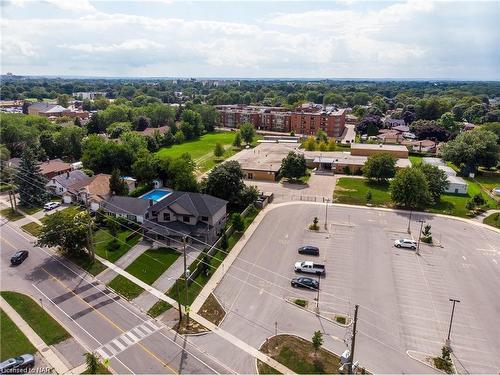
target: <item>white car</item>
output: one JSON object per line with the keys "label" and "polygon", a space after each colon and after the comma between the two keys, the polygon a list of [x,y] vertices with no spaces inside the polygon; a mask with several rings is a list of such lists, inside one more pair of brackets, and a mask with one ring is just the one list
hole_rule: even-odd
{"label": "white car", "polygon": [[58,202],[49,202],[44,205],[44,210],[46,210],[48,211],[56,208],[60,206],[60,203]]}
{"label": "white car", "polygon": [[399,239],[394,242],[394,246],[398,248],[403,248],[401,247],[408,248],[415,250],[417,246],[417,242],[415,240],[407,239]]}

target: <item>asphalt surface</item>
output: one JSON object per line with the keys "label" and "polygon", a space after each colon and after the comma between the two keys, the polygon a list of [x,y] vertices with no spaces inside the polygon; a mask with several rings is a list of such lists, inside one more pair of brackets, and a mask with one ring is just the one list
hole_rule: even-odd
{"label": "asphalt surface", "polygon": [[[361,365],[376,373],[429,373],[434,370],[408,357],[406,350],[413,350],[438,356],[447,334],[451,310],[450,298],[457,298],[461,301],[456,307],[451,336],[451,342],[456,358],[455,362],[462,372],[479,373],[499,373],[500,366],[500,235],[496,232],[464,222],[420,213],[413,213],[412,223],[413,235],[417,235],[420,224],[417,220],[425,220],[432,225],[433,240],[442,246],[421,245],[419,257],[411,250],[397,249],[392,245],[395,239],[407,237],[408,214],[401,212],[388,212],[352,207],[330,206],[328,232],[324,230],[325,205],[295,204],[274,209],[267,214],[239,256],[214,292],[229,313],[220,327],[258,348],[268,337],[278,333],[294,333],[309,339],[318,328],[325,333],[325,347],[339,353],[344,351],[351,336],[352,328],[346,329],[286,302],[285,299],[303,298],[308,300],[311,306],[315,306],[316,291],[293,289],[290,285],[290,279],[295,276],[293,265],[295,261],[308,259],[325,262],[327,275],[322,279],[319,303],[321,314],[330,318],[337,314],[353,314],[354,304],[360,304],[355,357]],[[309,257],[297,254],[297,248],[306,244],[317,245],[321,248],[320,258]],[[242,355],[240,368],[246,368],[248,373],[254,371],[254,360]],[[306,229],[316,215],[323,230],[317,234]]]}
{"label": "asphalt surface", "polygon": [[[204,353],[191,343],[168,328],[160,322],[153,320],[129,303],[108,290],[100,283],[66,261],[52,254],[47,250],[34,247],[28,236],[10,223],[3,222],[1,229],[1,289],[16,291],[30,295],[37,301],[41,300],[44,308],[65,325],[77,340],[88,351],[95,351],[104,356],[110,358],[112,368],[115,372],[122,373],[174,374],[181,373],[199,374],[232,372],[233,371],[208,353]],[[29,258],[18,267],[10,267],[10,257],[17,249],[28,249],[30,253]]]}

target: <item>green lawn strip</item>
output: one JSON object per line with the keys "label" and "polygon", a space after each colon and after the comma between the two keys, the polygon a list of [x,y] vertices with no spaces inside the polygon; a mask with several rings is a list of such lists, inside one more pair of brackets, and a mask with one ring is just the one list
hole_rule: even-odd
{"label": "green lawn strip", "polygon": [[116,292],[124,297],[129,300],[135,299],[139,295],[145,290],[133,282],[121,275],[117,275],[114,279],[110,281],[107,285],[111,288]]}
{"label": "green lawn strip", "polygon": [[490,215],[483,220],[483,223],[497,228],[500,229],[500,213],[495,213]]}
{"label": "green lawn strip", "polygon": [[42,207],[29,207],[19,206],[19,209],[23,211],[25,213],[29,215],[32,215],[42,210],[44,208]]}
{"label": "green lawn strip", "polygon": [[77,265],[81,268],[93,275],[96,276],[107,268],[103,263],[96,259],[93,261],[89,256],[85,255],[79,256],[66,256],[65,258]]}
{"label": "green lawn strip", "polygon": [[474,179],[487,190],[490,191],[495,188],[500,186],[500,174],[499,172],[497,177],[488,176],[476,175]]}
{"label": "green lawn strip", "polygon": [[414,165],[422,163],[422,161],[423,157],[421,156],[410,155],[409,157],[409,161],[410,159],[412,165]]}
{"label": "green lawn strip", "polygon": [[20,219],[24,218],[24,215],[17,211],[13,211],[11,208],[8,208],[0,210],[0,214],[10,221],[16,221]]}
{"label": "green lawn strip", "polygon": [[[287,335],[280,335],[269,338],[259,350],[268,355],[294,372],[298,374],[332,374],[337,373],[340,366],[340,358],[332,353],[322,348],[315,353],[311,342],[295,336]],[[276,371],[263,366],[258,362],[258,367],[259,373],[276,373]]]}
{"label": "green lawn strip", "polygon": [[68,215],[72,217],[76,215],[77,213],[82,212],[82,209],[78,206],[68,206],[68,207],[58,211],[50,213],[40,219],[41,222],[43,223],[46,219],[46,217],[52,215],[57,212],[61,212]]}
{"label": "green lawn strip", "polygon": [[155,318],[172,307],[169,303],[162,300],[158,300],[147,312],[151,317]]}
{"label": "green lawn strip", "polygon": [[170,248],[160,248],[156,249],[149,249],[142,254],[124,270],[138,278],[144,282],[150,285],[160,277],[175,261],[180,255],[180,253]]}
{"label": "green lawn strip", "polygon": [[20,227],[24,230],[32,235],[36,237],[39,234],[42,227],[42,226],[35,222],[30,222]]}
{"label": "green lawn strip", "polygon": [[[354,178],[342,177],[337,182],[334,194],[335,201],[339,203],[363,205],[369,203],[380,206],[387,206],[391,204],[391,202],[388,183],[371,183],[367,180],[363,178]],[[368,191],[371,191],[372,195],[372,199],[368,202],[366,196]]]}
{"label": "green lawn strip", "polygon": [[130,230],[125,230],[119,231],[116,237],[118,238],[117,243],[117,248],[112,248],[114,247],[110,245],[115,238],[109,233],[108,229],[100,229],[94,234],[94,238],[95,250],[96,254],[108,260],[113,263],[115,262],[122,256],[138,243],[140,239],[140,235],[134,236],[126,242],[126,238],[133,232]]}
{"label": "green lawn strip", "polygon": [[3,345],[0,345],[0,362],[23,354],[33,354],[37,351],[36,349],[22,332],[7,315],[4,311],[0,309],[0,341]]}
{"label": "green lawn strip", "polygon": [[53,318],[31,298],[28,296],[20,293],[8,291],[2,291],[0,294],[17,312],[28,324],[42,339],[47,345],[53,345],[63,341],[71,337],[69,333]]}

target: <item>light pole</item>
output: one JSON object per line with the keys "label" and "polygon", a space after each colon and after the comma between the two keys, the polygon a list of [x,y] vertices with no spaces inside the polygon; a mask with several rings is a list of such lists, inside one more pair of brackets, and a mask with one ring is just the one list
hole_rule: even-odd
{"label": "light pole", "polygon": [[411,220],[413,208],[411,208],[410,211],[408,225],[407,231],[410,235],[411,231],[410,229],[411,221]]}
{"label": "light pole", "polygon": [[330,200],[330,199],[326,198],[328,199],[325,199],[326,206],[325,207],[325,230],[328,230],[328,226],[327,222],[328,218],[328,204]]}
{"label": "light pole", "polygon": [[322,274],[318,273],[318,283],[317,296],[316,301],[317,299],[317,307],[316,305],[317,314],[319,314],[319,306],[320,290],[320,285],[321,275]]}
{"label": "light pole", "polygon": [[450,348],[450,337],[452,325],[454,315],[455,305],[458,301],[459,304],[460,300],[450,298],[449,301],[453,302],[451,315],[449,329],[448,334],[445,345],[449,348]]}
{"label": "light pole", "polygon": [[416,255],[419,255],[419,249],[421,237],[423,225],[426,222],[423,220],[419,220],[420,224],[421,222],[420,230],[418,238],[416,253]]}

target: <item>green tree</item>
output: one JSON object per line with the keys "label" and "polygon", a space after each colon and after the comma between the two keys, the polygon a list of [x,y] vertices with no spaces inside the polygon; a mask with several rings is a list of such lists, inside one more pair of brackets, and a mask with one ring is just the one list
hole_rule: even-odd
{"label": "green tree", "polygon": [[223,145],[219,142],[217,142],[214,149],[214,155],[217,159],[218,158],[222,157],[224,153],[224,149]]}
{"label": "green tree", "polygon": [[120,224],[118,223],[114,217],[108,216],[110,217],[106,217],[106,221],[105,222],[110,234],[111,234],[112,237],[116,237],[120,228]]}
{"label": "green tree", "polygon": [[328,151],[335,151],[337,147],[336,142],[334,139],[331,139],[328,143]]}
{"label": "green tree", "polygon": [[174,189],[180,191],[197,192],[199,187],[196,178],[195,173],[195,169],[196,165],[189,154],[185,153],[178,158],[171,161],[168,168],[171,179],[171,184]]}
{"label": "green tree", "polygon": [[182,130],[180,130],[175,133],[174,138],[176,144],[181,144],[183,143],[185,139],[184,134]]}
{"label": "green tree", "polygon": [[157,177],[159,165],[159,161],[157,157],[146,151],[139,154],[137,158],[132,165],[132,171],[135,177],[141,182],[150,182]]}
{"label": "green tree", "polygon": [[423,208],[430,204],[432,200],[427,180],[423,172],[418,168],[410,167],[399,170],[395,175],[390,184],[390,192],[392,201],[398,205],[408,209]]}
{"label": "green tree", "polygon": [[212,169],[204,183],[204,192],[219,198],[227,200],[233,207],[241,205],[240,199],[245,187],[243,180],[244,175],[240,165],[237,161],[231,160],[219,165]]}
{"label": "green tree", "polygon": [[86,130],[80,127],[73,125],[63,127],[59,133],[55,137],[55,141],[57,144],[61,154],[62,155],[71,160],[80,160],[82,153],[82,141],[86,134]]}
{"label": "green tree", "polygon": [[20,205],[26,207],[34,207],[41,206],[48,201],[50,197],[45,188],[46,180],[41,172],[40,165],[37,158],[38,152],[35,146],[30,146],[23,151],[19,167],[15,175],[15,182],[18,188],[19,193]]}
{"label": "green tree", "polygon": [[439,124],[448,131],[450,132],[454,132],[460,129],[461,125],[461,124],[455,121],[455,119],[454,115],[450,112],[446,112],[441,116],[439,120]]}
{"label": "green tree", "polygon": [[304,143],[304,148],[308,151],[315,151],[316,147],[316,140],[314,137],[310,136],[311,137],[308,137]]}
{"label": "green tree", "polygon": [[85,353],[85,357],[86,369],[85,373],[90,374],[96,374],[99,369],[99,362],[97,356],[93,353]]}
{"label": "green tree", "polygon": [[127,185],[121,176],[120,170],[116,168],[112,170],[111,176],[109,182],[109,187],[111,192],[115,194],[120,196],[127,195],[128,193],[128,189]]}
{"label": "green tree", "polygon": [[447,142],[444,146],[442,151],[444,159],[450,161],[456,165],[461,166],[463,173],[475,172],[478,166],[483,166],[489,168],[497,165],[499,158],[499,147],[497,143],[498,137],[492,132],[482,128],[478,128],[473,130],[460,133],[454,140]]}
{"label": "green tree", "polygon": [[326,132],[322,130],[319,130],[316,134],[316,140],[317,142],[321,142],[328,143],[329,139],[328,140],[328,136]]}
{"label": "green tree", "polygon": [[69,104],[70,96],[66,94],[60,94],[62,95],[58,95],[57,100],[58,105],[59,105],[66,108]]}
{"label": "green tree", "polygon": [[237,132],[234,139],[233,143],[233,147],[234,146],[238,148],[240,148],[242,143],[241,135],[240,132]]}
{"label": "green tree", "polygon": [[241,232],[245,229],[244,222],[241,215],[238,213],[234,213],[231,217],[231,224],[235,231],[237,232]]}
{"label": "green tree", "polygon": [[252,143],[256,133],[254,128],[252,124],[248,123],[244,123],[240,125],[240,129],[239,131],[243,140],[247,145]]}
{"label": "green tree", "polygon": [[[203,129],[202,120],[200,114],[192,110],[187,109],[183,111],[181,116],[183,125],[181,126],[187,139],[199,137],[202,133]],[[185,129],[188,129],[189,127],[190,131],[186,133]]]}
{"label": "green tree", "polygon": [[299,154],[292,151],[290,151],[286,157],[282,160],[281,167],[281,175],[286,178],[293,180],[298,179],[306,175],[307,170],[305,158],[303,154]]}
{"label": "green tree", "polygon": [[437,166],[426,163],[420,163],[415,167],[421,170],[424,174],[426,178],[428,184],[429,190],[433,203],[438,203],[441,195],[445,192],[449,185],[446,173],[437,167]]}
{"label": "green tree", "polygon": [[370,99],[370,95],[364,92],[357,92],[352,96],[353,105],[367,105]]}
{"label": "green tree", "polygon": [[141,115],[134,121],[136,131],[142,131],[149,127],[150,127],[151,122],[149,118]]}
{"label": "green tree", "polygon": [[314,349],[315,355],[315,356],[317,355],[317,351],[320,349],[323,344],[323,337],[322,332],[318,330],[319,331],[315,331],[312,338],[312,344]]}
{"label": "green tree", "polygon": [[386,153],[380,153],[372,155],[368,158],[362,170],[365,177],[370,180],[375,180],[379,182],[384,182],[388,179],[394,177],[396,170],[395,168],[396,164],[396,160],[392,154]]}

